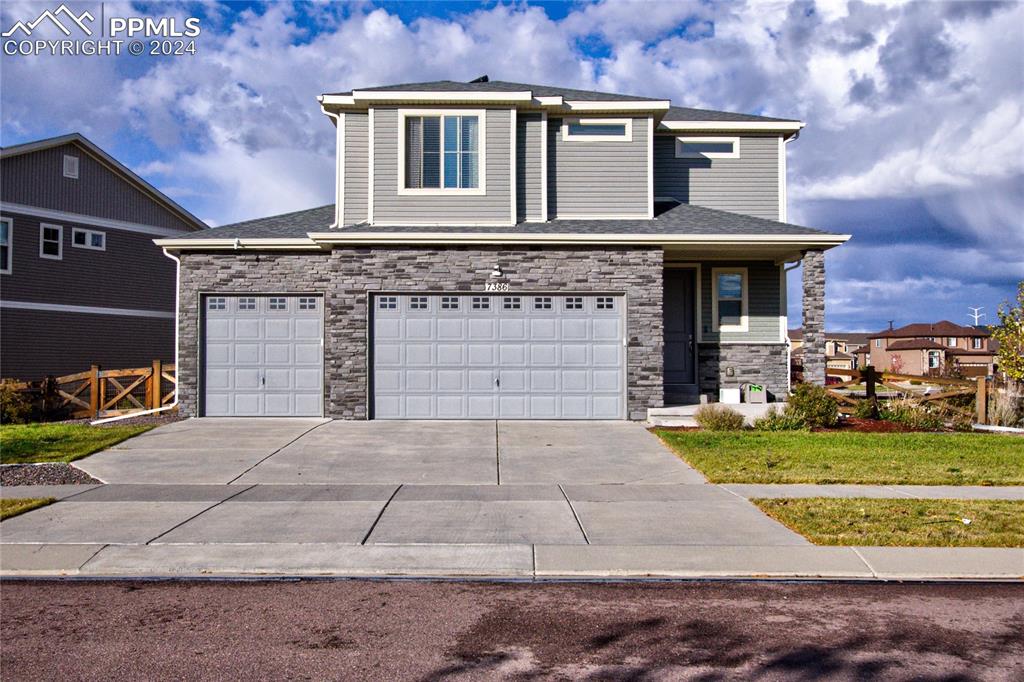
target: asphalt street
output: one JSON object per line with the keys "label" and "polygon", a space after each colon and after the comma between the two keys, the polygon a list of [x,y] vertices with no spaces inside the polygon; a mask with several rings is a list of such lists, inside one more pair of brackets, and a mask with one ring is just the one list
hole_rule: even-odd
{"label": "asphalt street", "polygon": [[317,580],[296,582],[195,582],[5,581],[0,591],[2,638],[0,674],[4,680],[125,680],[346,679],[359,680],[561,679],[946,680],[1024,680],[1024,584],[796,584],[757,582],[650,583],[519,583]]}

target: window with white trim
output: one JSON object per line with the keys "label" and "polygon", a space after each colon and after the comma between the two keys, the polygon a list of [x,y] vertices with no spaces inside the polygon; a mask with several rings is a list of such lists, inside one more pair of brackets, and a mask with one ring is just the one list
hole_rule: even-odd
{"label": "window with white trim", "polygon": [[489,310],[491,306],[490,305],[490,297],[482,296],[473,296],[471,303],[471,308],[474,310]]}
{"label": "window with white trim", "polygon": [[740,158],[740,138],[736,137],[677,137],[675,141],[675,158],[694,158],[698,159],[705,158],[711,159],[718,158]]}
{"label": "window with white trim", "polygon": [[564,118],[562,125],[562,141],[618,141],[627,142],[632,141],[632,119],[584,118]]}
{"label": "window with white trim", "polygon": [[0,218],[0,274],[11,274],[12,270],[13,250],[12,252],[13,238],[13,220],[10,218]]}
{"label": "window with white trim", "polygon": [[425,296],[412,296],[409,300],[409,310],[428,310],[428,298]]}
{"label": "window with white trim", "polygon": [[239,311],[255,311],[257,308],[257,300],[253,297],[244,297],[237,300],[237,307]]}
{"label": "window with white trim", "polygon": [[58,260],[62,259],[63,231],[63,226],[42,223],[40,226],[40,238],[39,255],[41,258]]}
{"label": "window with white trim", "polygon": [[615,306],[615,301],[614,297],[596,297],[596,310],[614,310]]}
{"label": "window with white trim", "polygon": [[284,311],[288,309],[287,303],[287,299],[282,297],[272,297],[269,299],[269,303],[268,307],[270,311]]}
{"label": "window with white trim", "polygon": [[63,155],[63,177],[71,179],[79,179],[79,158],[71,155]]}
{"label": "window with white trim", "polygon": [[307,311],[312,310],[317,310],[317,297],[300,297],[298,300],[298,309]]}
{"label": "window with white trim", "polygon": [[211,297],[207,299],[207,309],[213,311],[221,311],[227,309],[227,302],[226,298],[220,297]]}
{"label": "window with white trim", "polygon": [[459,301],[458,297],[450,296],[443,296],[441,299],[441,310],[459,310]]}
{"label": "window with white trim", "polygon": [[534,297],[534,310],[552,310],[552,297]]}
{"label": "window with white trim", "polygon": [[377,298],[378,304],[378,309],[385,310],[394,310],[398,308],[398,298],[394,296],[382,296]]}
{"label": "window with white trim", "polygon": [[72,245],[77,248],[82,248],[96,250],[105,250],[106,241],[104,232],[97,231],[80,228],[73,228],[72,233]]}
{"label": "window with white trim", "polygon": [[481,185],[481,114],[453,114],[449,115],[404,115],[404,190],[452,190],[479,189]]}
{"label": "window with white trim", "polygon": [[979,350],[983,348],[983,339],[980,337],[973,337],[972,340],[972,349]]}
{"label": "window with white trim", "polygon": [[875,339],[875,344],[874,344],[876,348],[881,348],[882,342],[880,338],[879,339]]}
{"label": "window with white trim", "polygon": [[583,297],[566,297],[564,301],[565,310],[583,310]]}
{"label": "window with white trim", "polygon": [[946,345],[949,347],[956,347],[957,343],[957,338],[955,337],[947,337],[946,341]]}
{"label": "window with white trim", "polygon": [[936,369],[940,367],[940,355],[939,351],[933,350],[928,352],[928,365],[929,369]]}
{"label": "window with white trim", "polygon": [[720,332],[748,332],[748,303],[747,268],[712,268],[712,283],[713,287],[712,298],[712,315],[713,331]]}

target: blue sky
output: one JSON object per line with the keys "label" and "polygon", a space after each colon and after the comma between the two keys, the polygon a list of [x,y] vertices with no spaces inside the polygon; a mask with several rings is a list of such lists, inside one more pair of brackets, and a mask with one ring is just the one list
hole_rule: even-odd
{"label": "blue sky", "polygon": [[[778,2],[456,2],[312,3],[106,2],[106,16],[201,17],[195,57],[0,57],[0,141],[6,145],[77,130],[85,134],[212,225],[330,203],[332,199],[333,128],[315,104],[317,94],[376,84],[441,79],[467,80],[487,72],[492,78],[669,97],[675,104],[798,118],[808,123],[799,140],[789,145],[789,217],[792,222],[855,235],[850,244],[828,253],[828,327],[853,331],[943,318],[966,324],[968,306],[984,306],[992,322],[998,302],[1013,296],[1024,267],[1024,3],[954,2]],[[0,7],[2,27],[36,15],[51,4],[6,0]],[[791,320],[799,320],[798,272],[791,274]],[[71,10],[99,12],[99,2],[71,2]]]}

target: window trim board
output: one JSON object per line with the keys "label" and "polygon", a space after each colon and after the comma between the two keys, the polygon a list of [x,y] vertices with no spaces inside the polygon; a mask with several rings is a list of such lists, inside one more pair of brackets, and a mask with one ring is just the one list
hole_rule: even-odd
{"label": "window trim board", "polygon": [[[78,227],[72,227],[72,240],[71,245],[73,248],[77,248],[98,251],[106,251],[106,233],[101,231]],[[91,240],[90,237],[95,234],[101,235],[103,239],[103,246],[97,247],[90,244]],[[88,241],[84,244],[75,244],[75,236],[80,233],[84,233]]]}
{"label": "window trim board", "polygon": [[[675,158],[684,159],[736,159],[741,158],[741,138],[737,136],[724,137],[722,136],[676,136],[674,139],[674,154]],[[681,144],[688,142],[731,142],[733,145],[733,151],[729,153],[724,152],[688,153],[681,152],[680,148]]]}
{"label": "window trim board", "polygon": [[[575,117],[563,117],[561,125],[561,136],[562,142],[633,142],[633,118],[594,118],[577,116]],[[620,136],[598,135],[588,135],[584,134],[574,135],[569,133],[569,124],[592,125],[624,125],[624,134]]]}
{"label": "window trim board", "polygon": [[[486,143],[487,109],[442,109],[398,108],[397,113],[397,129],[398,147],[396,163],[397,167],[397,194],[401,196],[449,196],[456,195],[481,196],[486,195]],[[477,188],[409,188],[405,186],[406,178],[406,138],[405,131],[407,118],[424,116],[477,116],[479,122],[478,131],[479,137],[478,146],[479,180]],[[443,186],[444,155],[443,144],[444,124],[441,120],[441,162],[442,184]]]}
{"label": "window trim board", "polygon": [[13,241],[14,223],[13,218],[7,217],[0,217],[0,223],[7,224],[7,241],[8,263],[0,263],[0,274],[12,274],[13,270]]}
{"label": "window trim board", "polygon": [[[43,259],[52,260],[63,260],[63,225],[47,223],[40,223],[39,228],[39,257]],[[58,246],[58,254],[54,255],[44,254],[44,245],[46,242],[44,239],[44,233],[46,228],[57,229],[59,235],[57,240]]]}
{"label": "window trim board", "polygon": [[[716,333],[749,333],[749,275],[747,267],[716,267],[711,269],[712,317],[712,331]],[[741,274],[741,312],[739,325],[720,325],[718,311],[719,301],[718,278],[719,274]]]}

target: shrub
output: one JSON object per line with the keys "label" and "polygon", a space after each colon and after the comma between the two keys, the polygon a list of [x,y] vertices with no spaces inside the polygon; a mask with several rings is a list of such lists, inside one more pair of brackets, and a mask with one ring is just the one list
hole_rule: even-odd
{"label": "shrub", "polygon": [[699,407],[694,415],[695,420],[703,428],[710,431],[726,431],[741,430],[744,426],[744,416],[733,409],[720,404],[709,404]]}
{"label": "shrub", "polygon": [[835,399],[830,396],[824,387],[813,384],[797,384],[793,391],[786,409],[799,418],[810,428],[835,426],[838,422],[838,405]]}
{"label": "shrub", "polygon": [[787,406],[784,410],[779,411],[776,406],[772,405],[764,416],[759,418],[754,421],[754,428],[763,431],[782,431],[806,429],[807,425],[804,419]]}
{"label": "shrub", "polygon": [[1019,393],[1009,388],[1004,389],[998,389],[992,393],[988,409],[988,420],[990,424],[1001,426],[1013,427],[1024,426],[1024,393]]}
{"label": "shrub", "polygon": [[927,406],[907,398],[898,398],[879,405],[880,418],[906,425],[914,429],[929,430],[939,430],[945,427],[944,421],[941,415],[931,410]]}
{"label": "shrub", "polygon": [[9,424],[25,423],[29,418],[33,409],[31,401],[25,393],[16,389],[14,381],[4,380],[0,382],[0,423]]}
{"label": "shrub", "polygon": [[857,402],[853,410],[852,416],[861,419],[874,419],[878,418],[878,413],[875,405],[873,401],[866,399]]}

